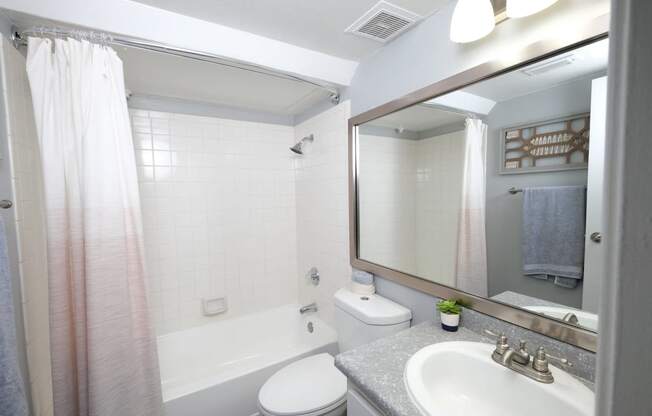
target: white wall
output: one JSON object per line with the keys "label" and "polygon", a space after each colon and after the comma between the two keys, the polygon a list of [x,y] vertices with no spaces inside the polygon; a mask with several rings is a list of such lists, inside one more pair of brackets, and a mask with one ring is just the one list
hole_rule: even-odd
{"label": "white wall", "polygon": [[[186,328],[207,322],[262,310],[282,304],[295,303],[297,299],[296,266],[296,234],[294,161],[288,148],[294,143],[293,127],[130,109],[132,120],[141,191],[151,310],[159,334]],[[229,312],[209,319],[201,314],[201,298],[228,297]]]}
{"label": "white wall", "polygon": [[31,393],[31,405],[33,414],[40,416],[53,414],[49,333],[49,314],[46,245],[42,176],[39,151],[31,100],[25,67],[25,58],[3,38],[2,43],[2,53],[3,93],[6,106],[5,110],[6,126],[9,153],[3,155],[3,163],[10,161],[13,196],[3,195],[3,199],[12,199],[15,224],[6,224],[8,229],[15,226],[18,243],[18,270],[21,286],[25,344],[29,374],[29,389]]}
{"label": "white wall", "polygon": [[417,193],[416,170],[417,149],[419,141],[366,134],[359,134],[359,179],[360,187],[359,202],[361,215],[359,236],[360,240],[360,257],[365,260],[384,265],[394,269],[413,272],[417,270],[417,222],[415,217]]}
{"label": "white wall", "polygon": [[[296,126],[295,131],[296,140],[310,134],[314,134],[314,142],[306,148],[305,155],[296,159],[296,201],[299,295],[300,303],[305,304],[315,301],[318,303],[320,317],[332,324],[334,311],[333,295],[338,289],[347,285],[350,280],[351,268],[349,260],[348,219],[348,184],[347,121],[350,115],[350,102],[346,101]],[[314,286],[304,277],[311,266],[316,266],[321,274],[320,286]]]}

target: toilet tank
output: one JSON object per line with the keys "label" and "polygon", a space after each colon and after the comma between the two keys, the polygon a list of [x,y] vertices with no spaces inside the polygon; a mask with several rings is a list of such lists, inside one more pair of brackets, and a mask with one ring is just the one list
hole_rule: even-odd
{"label": "toilet tank", "polygon": [[410,327],[411,311],[403,306],[376,294],[370,295],[362,295],[356,294],[344,288],[335,292],[335,325],[338,336],[339,351],[343,352],[392,334]]}

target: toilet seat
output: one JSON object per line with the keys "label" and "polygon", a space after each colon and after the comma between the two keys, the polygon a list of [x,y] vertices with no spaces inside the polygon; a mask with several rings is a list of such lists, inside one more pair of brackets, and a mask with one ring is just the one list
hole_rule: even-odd
{"label": "toilet seat", "polygon": [[326,352],[293,362],[280,370],[270,377],[260,390],[258,397],[258,403],[261,413],[266,416],[319,416],[326,415],[346,403],[347,379],[334,365],[334,357]]}

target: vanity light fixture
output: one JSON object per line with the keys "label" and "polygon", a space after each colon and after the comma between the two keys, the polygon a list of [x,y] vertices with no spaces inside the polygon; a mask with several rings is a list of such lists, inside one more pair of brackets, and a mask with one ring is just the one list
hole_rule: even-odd
{"label": "vanity light fixture", "polygon": [[557,2],[557,0],[507,0],[506,5],[506,16],[509,18],[518,18],[528,16],[539,12],[547,8]]}
{"label": "vanity light fixture", "polygon": [[493,6],[490,0],[458,0],[457,4],[454,10],[451,23],[450,36],[450,40],[457,43],[466,43],[475,41],[484,37],[491,33],[495,26],[495,19]]}

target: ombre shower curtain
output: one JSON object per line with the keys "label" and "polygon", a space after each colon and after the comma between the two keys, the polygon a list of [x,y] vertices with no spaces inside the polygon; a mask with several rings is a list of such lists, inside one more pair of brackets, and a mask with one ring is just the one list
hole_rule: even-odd
{"label": "ombre shower curtain", "polygon": [[46,208],[52,369],[55,416],[123,416],[160,415],[162,406],[160,381],[155,336],[149,320],[146,295],[141,216],[136,167],[124,87],[122,63],[112,48],[81,40],[29,38],[27,65],[43,165]]}
{"label": "ombre shower curtain", "polygon": [[486,189],[486,157],[487,125],[478,119],[467,118],[465,124],[465,143],[461,209],[459,217],[459,225],[456,270],[456,287],[464,291],[481,296],[487,296],[488,289],[487,282],[486,228],[485,223]]}

